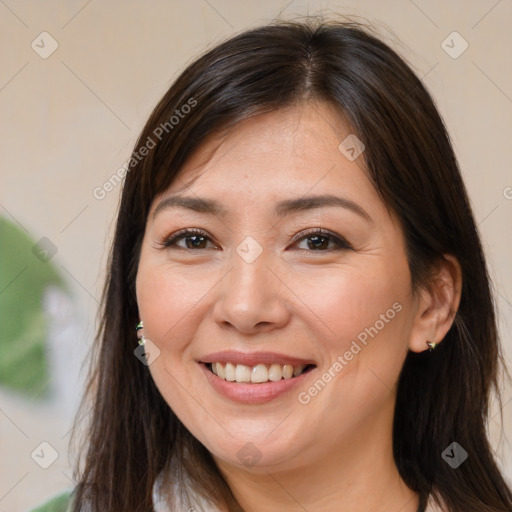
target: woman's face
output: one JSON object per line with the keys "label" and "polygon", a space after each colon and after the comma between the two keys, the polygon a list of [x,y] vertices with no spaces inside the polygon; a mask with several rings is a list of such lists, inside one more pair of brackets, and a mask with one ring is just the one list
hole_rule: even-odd
{"label": "woman's face", "polygon": [[[247,120],[220,138],[209,138],[188,160],[171,186],[152,203],[144,236],[136,284],[138,306],[145,334],[161,352],[148,368],[161,394],[186,427],[221,463],[257,470],[300,467],[339,455],[339,450],[355,450],[362,441],[389,448],[397,380],[412,337],[418,305],[412,293],[403,235],[397,221],[392,218],[364,172],[363,161],[350,138],[343,153],[338,147],[351,133],[331,106],[324,103],[312,103],[269,113]],[[200,231],[180,235],[172,241],[174,235],[184,229]]]}

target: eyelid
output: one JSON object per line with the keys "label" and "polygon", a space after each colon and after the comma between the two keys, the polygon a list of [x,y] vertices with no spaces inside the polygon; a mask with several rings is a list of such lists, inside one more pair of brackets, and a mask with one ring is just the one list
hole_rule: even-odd
{"label": "eyelid", "polygon": [[346,246],[351,247],[347,240],[343,237],[341,235],[337,235],[329,230],[322,228],[309,228],[296,234],[289,243],[293,244],[305,238],[310,235],[318,234],[329,238],[337,241],[342,245]]}
{"label": "eyelid", "polygon": [[174,246],[186,250],[195,250],[176,246],[176,241],[187,236],[200,235],[214,243],[211,236],[205,231],[199,228],[184,228],[175,232],[170,235],[165,237],[163,241],[158,243],[161,247],[166,248],[172,247]]}
{"label": "eyelid", "polygon": [[[352,245],[343,237],[323,228],[318,227],[314,228],[309,228],[298,233],[294,236],[290,242],[290,246],[312,235],[320,235],[327,238],[335,243],[338,250],[345,249],[353,249]],[[157,242],[158,246],[165,248],[175,247],[189,251],[204,250],[206,249],[194,249],[184,248],[176,245],[177,241],[184,238],[187,236],[199,235],[216,244],[210,235],[205,230],[198,228],[183,228],[166,237],[162,242]],[[325,253],[332,252],[334,249],[321,250],[317,251],[304,249],[298,249],[307,252]]]}
{"label": "eyelid", "polygon": [[353,250],[353,246],[344,237],[324,228],[311,228],[304,231],[302,231],[293,237],[290,243],[293,245],[313,235],[320,235],[329,239],[329,242],[333,242],[336,247],[330,249],[314,251],[316,250],[301,249],[297,249],[307,253],[320,254],[330,253],[334,251],[349,250]]}

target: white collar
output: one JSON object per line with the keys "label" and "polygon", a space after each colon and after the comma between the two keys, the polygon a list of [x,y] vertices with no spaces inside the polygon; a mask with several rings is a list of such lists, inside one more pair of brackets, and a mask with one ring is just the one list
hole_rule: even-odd
{"label": "white collar", "polygon": [[[203,498],[193,491],[189,480],[185,475],[183,486],[184,488],[180,488],[177,478],[165,478],[165,473],[163,470],[157,478],[153,487],[153,494],[154,512],[222,512],[210,503],[206,502]],[[435,503],[431,495],[429,496],[425,512],[445,512],[445,507],[439,508]],[[165,494],[163,491],[164,486],[166,487],[170,486],[171,496]],[[184,492],[185,487],[190,497],[190,501],[186,496]]]}
{"label": "white collar", "polygon": [[[179,478],[169,478],[163,470],[157,478],[153,487],[153,494],[154,512],[187,512],[191,511],[198,512],[222,512],[210,503],[205,501],[199,494],[195,492],[190,484],[190,480],[184,476],[183,486],[179,486]],[[163,492],[169,489],[169,493]]]}

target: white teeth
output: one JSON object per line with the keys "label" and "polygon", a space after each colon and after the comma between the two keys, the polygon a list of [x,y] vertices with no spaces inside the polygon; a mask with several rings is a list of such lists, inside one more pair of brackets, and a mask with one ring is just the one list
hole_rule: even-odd
{"label": "white teeth", "polygon": [[287,364],[283,365],[273,364],[269,367],[263,364],[259,364],[252,367],[245,365],[236,365],[229,363],[223,364],[219,362],[215,362],[211,364],[211,369],[214,374],[223,379],[231,382],[235,381],[241,383],[262,383],[270,381],[275,382],[284,379],[288,379],[299,376],[307,366],[302,364],[295,366]]}
{"label": "white teeth", "polygon": [[284,365],[283,368],[283,377],[284,379],[288,379],[292,377],[293,375],[293,366],[291,365]]}
{"label": "white teeth", "polygon": [[[236,376],[235,367],[232,363],[227,363],[225,367],[225,380],[230,381],[235,381]],[[221,362],[216,364],[221,365]]]}
{"label": "white teeth", "polygon": [[225,379],[225,370],[221,364],[222,363],[217,363],[216,368],[217,366],[217,375],[221,378]]}
{"label": "white teeth", "polygon": [[243,365],[237,365],[235,371],[235,380],[238,382],[250,382],[251,380],[251,369],[249,366]]}
{"label": "white teeth", "polygon": [[270,381],[278,381],[282,379],[282,366],[277,364],[272,364],[268,372],[268,376]]}
{"label": "white teeth", "polygon": [[260,365],[255,366],[252,368],[251,377],[251,382],[256,383],[262,383],[267,381],[268,379],[268,370],[266,366],[262,364],[258,364]]}
{"label": "white teeth", "polygon": [[293,375],[296,376],[300,375],[304,369],[305,367],[305,365],[298,365],[293,368]]}

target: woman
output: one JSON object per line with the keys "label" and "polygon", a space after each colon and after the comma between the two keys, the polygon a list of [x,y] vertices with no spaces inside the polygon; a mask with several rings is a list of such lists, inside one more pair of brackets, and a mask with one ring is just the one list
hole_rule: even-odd
{"label": "woman", "polygon": [[429,511],[471,512],[512,510],[512,494],[494,460],[485,429],[490,393],[496,388],[500,353],[488,274],[475,222],[449,138],[429,93],[402,59],[368,30],[354,23],[319,23],[312,19],[305,23],[281,23],[245,32],[214,48],[190,65],[179,77],[154,110],[141,135],[130,160],[119,211],[95,361],[88,388],[92,401],[85,462],[78,472],[71,511],[221,510],[226,511]]}

